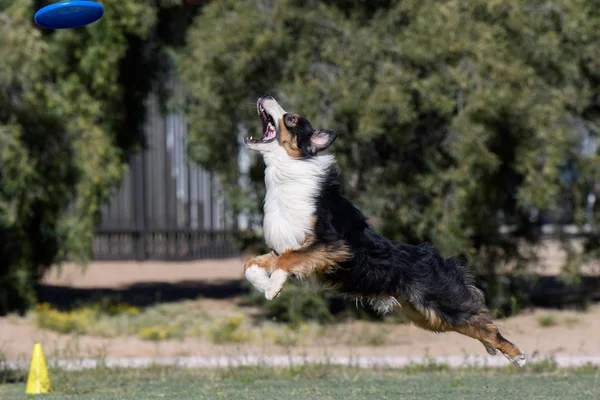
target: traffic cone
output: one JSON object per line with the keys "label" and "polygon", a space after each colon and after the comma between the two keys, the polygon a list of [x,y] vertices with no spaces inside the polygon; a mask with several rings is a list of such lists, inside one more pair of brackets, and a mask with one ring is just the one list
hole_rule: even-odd
{"label": "traffic cone", "polygon": [[40,394],[52,392],[51,384],[45,360],[43,353],[41,344],[37,343],[34,345],[29,374],[26,387],[26,394]]}

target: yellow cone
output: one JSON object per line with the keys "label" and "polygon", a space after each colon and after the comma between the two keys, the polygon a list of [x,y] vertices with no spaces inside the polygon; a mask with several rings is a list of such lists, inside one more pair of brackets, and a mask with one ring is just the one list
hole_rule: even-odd
{"label": "yellow cone", "polygon": [[42,349],[41,344],[37,343],[34,346],[26,388],[26,394],[41,394],[51,392],[52,390],[51,384],[45,360]]}

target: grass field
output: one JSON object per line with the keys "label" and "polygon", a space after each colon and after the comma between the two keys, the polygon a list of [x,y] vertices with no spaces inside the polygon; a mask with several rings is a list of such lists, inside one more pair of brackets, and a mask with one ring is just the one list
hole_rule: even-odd
{"label": "grass field", "polygon": [[[192,370],[169,367],[157,367],[145,369],[110,369],[106,368],[77,372],[57,370],[51,371],[54,392],[41,398],[48,399],[100,399],[104,400],[153,399],[334,399],[352,400],[359,399],[478,399],[520,399],[552,399],[571,400],[600,398],[600,372],[595,368],[581,368],[577,370],[557,370],[543,366],[519,372],[515,370],[450,370],[440,366],[436,367],[378,371],[318,365],[294,368],[243,368],[216,370]],[[29,398],[24,393],[24,373],[5,372],[3,379],[5,383],[0,384],[0,398],[4,400]]]}

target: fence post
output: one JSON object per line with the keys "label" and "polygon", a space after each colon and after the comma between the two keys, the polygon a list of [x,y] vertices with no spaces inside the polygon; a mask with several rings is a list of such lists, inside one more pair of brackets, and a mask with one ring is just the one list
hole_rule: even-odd
{"label": "fence post", "polygon": [[134,251],[136,260],[141,261],[146,260],[146,235],[145,212],[145,186],[145,175],[144,171],[145,151],[141,151],[138,157],[135,158],[132,163],[134,175],[133,185],[133,196],[135,215]]}

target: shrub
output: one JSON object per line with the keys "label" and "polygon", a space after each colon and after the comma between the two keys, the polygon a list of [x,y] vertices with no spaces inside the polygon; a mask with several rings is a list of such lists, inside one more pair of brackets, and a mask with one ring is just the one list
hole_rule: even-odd
{"label": "shrub", "polygon": [[303,322],[310,321],[325,323],[343,319],[372,320],[382,320],[383,317],[379,315],[369,307],[362,305],[358,302],[343,298],[331,291],[314,291],[308,283],[291,280],[285,284],[284,288],[276,299],[269,301],[265,299],[264,295],[255,290],[248,282],[244,281],[244,285],[248,288],[249,293],[244,300],[244,304],[259,306],[263,313],[263,317],[276,321],[289,323],[297,325]]}
{"label": "shrub", "polygon": [[555,317],[551,314],[549,314],[542,316],[538,317],[538,322],[540,326],[545,327],[550,327],[555,326],[559,323],[558,322]]}
{"label": "shrub", "polygon": [[88,326],[97,318],[97,313],[95,310],[88,308],[81,308],[65,312],[54,309],[47,303],[42,303],[36,307],[36,322],[39,327],[56,331],[62,333],[84,333],[87,326]]}
{"label": "shrub", "polygon": [[251,337],[249,333],[242,330],[242,326],[245,321],[245,316],[239,315],[234,317],[224,318],[216,321],[214,326],[213,326],[208,329],[208,335],[209,339],[216,343],[240,342],[249,340]]}
{"label": "shrub", "polygon": [[323,323],[331,321],[333,316],[330,310],[331,304],[328,297],[321,293],[314,293],[307,284],[290,281],[285,285],[284,289],[276,299],[269,301],[264,298],[264,294],[252,289],[250,293],[246,298],[247,304],[257,305],[262,308],[265,317],[281,322],[286,322],[294,324],[300,324],[301,322],[310,320]]}
{"label": "shrub", "polygon": [[82,305],[67,311],[63,311],[53,308],[49,303],[42,303],[37,305],[35,309],[35,322],[38,327],[53,330],[62,333],[92,333],[99,334],[103,336],[112,336],[108,333],[116,331],[112,326],[108,326],[105,320],[107,316],[112,317],[122,316],[127,317],[141,313],[139,308],[133,306],[125,303],[117,303],[113,301],[105,301],[98,304]]}
{"label": "shrub", "polygon": [[178,329],[179,327],[176,325],[157,325],[159,326],[146,327],[139,330],[138,335],[141,339],[155,341],[159,341],[167,339],[178,338],[182,338],[182,336]]}
{"label": "shrub", "polygon": [[[564,3],[559,11],[540,13],[536,10],[478,0],[463,8],[456,2],[415,1],[379,2],[249,2],[232,1],[210,2],[188,30],[186,45],[178,59],[183,78],[193,100],[189,104],[191,158],[220,174],[230,201],[254,216],[260,215],[263,204],[264,181],[262,157],[252,156],[249,169],[242,171],[236,158],[240,128],[251,132],[260,128],[255,109],[247,103],[268,89],[283,105],[307,116],[317,128],[337,129],[342,139],[333,146],[349,198],[375,219],[379,230],[392,239],[414,244],[432,242],[444,256],[465,255],[480,275],[488,276],[487,301],[505,314],[522,304],[514,287],[507,292],[503,282],[494,282],[498,266],[508,264],[525,271],[535,259],[542,232],[539,226],[549,220],[556,223],[571,215],[574,224],[589,224],[594,235],[585,239],[587,253],[597,258],[600,253],[598,201],[592,209],[586,199],[598,191],[600,155],[595,147],[600,80],[589,62],[600,52],[599,16],[590,0]],[[231,24],[239,28],[234,36],[221,26]],[[456,34],[455,25],[466,23],[471,27]],[[368,14],[363,7],[367,3],[378,11]],[[552,23],[556,12],[562,23]],[[565,31],[565,26],[578,27],[576,31]]]}

